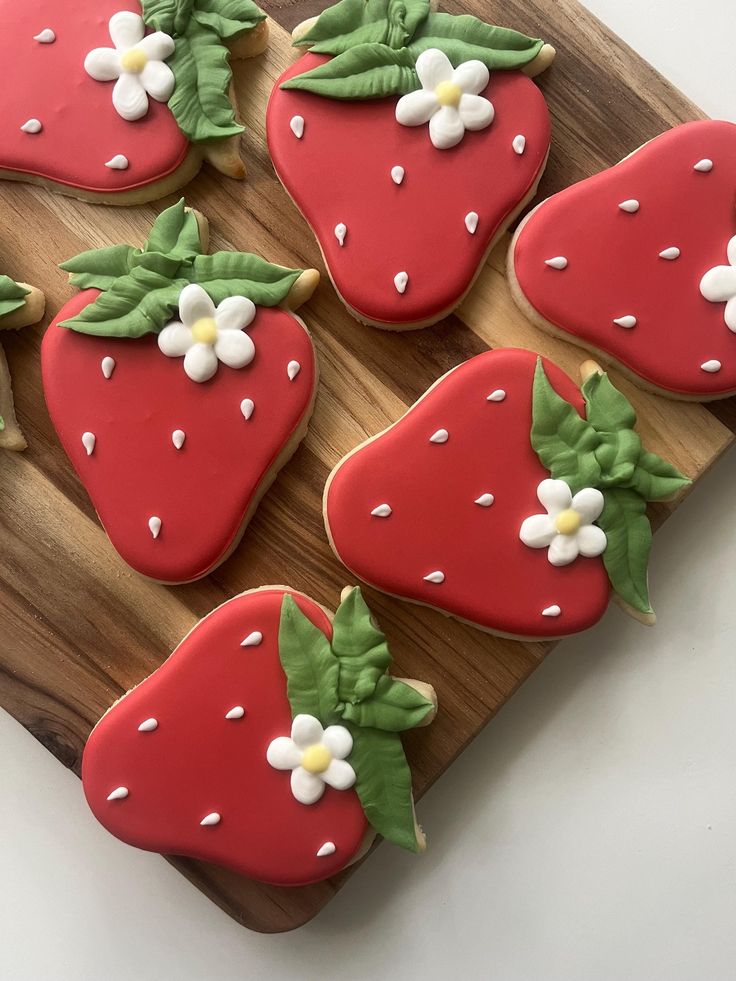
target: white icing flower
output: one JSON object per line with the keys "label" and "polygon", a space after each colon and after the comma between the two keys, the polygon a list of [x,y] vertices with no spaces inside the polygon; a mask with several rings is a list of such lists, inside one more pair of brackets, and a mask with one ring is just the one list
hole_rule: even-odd
{"label": "white icing flower", "polygon": [[141,16],[129,11],[121,11],[113,15],[109,22],[109,32],[115,48],[95,48],[85,58],[84,67],[88,74],[97,81],[111,81],[117,79],[112,96],[113,104],[120,116],[127,120],[133,121],[145,116],[148,110],[148,95],[160,102],[168,102],[174,90],[175,80],[172,70],[163,61],[174,53],[175,41],[164,32],[156,32],[145,36],[145,24]]}
{"label": "white icing flower", "polygon": [[396,120],[404,126],[416,126],[429,122],[430,139],[435,147],[441,149],[451,148],[462,140],[465,130],[481,130],[490,125],[494,117],[494,108],[491,102],[477,94],[485,89],[489,81],[489,71],[480,60],[465,61],[455,70],[445,54],[437,48],[424,50],[417,59],[416,70],[423,88],[401,97],[396,105]]}
{"label": "white icing flower", "polygon": [[244,330],[254,319],[256,308],[252,301],[242,296],[227,297],[216,307],[204,289],[196,284],[189,284],[182,291],[179,298],[180,321],[170,322],[158,335],[158,347],[167,357],[184,357],[184,371],[195,382],[205,382],[216,374],[219,361],[233,368],[242,368],[252,361],[255,354],[254,342]]}
{"label": "white icing flower", "polygon": [[700,291],[705,298],[712,302],[726,302],[724,316],[726,324],[731,331],[736,332],[736,235],[729,242],[727,248],[727,256],[730,264],[715,267],[709,270],[703,277],[700,284]]}
{"label": "white icing flower", "polygon": [[606,549],[607,540],[604,531],[592,523],[600,516],[604,501],[603,496],[599,490],[592,488],[581,489],[573,498],[569,485],[563,480],[545,479],[537,487],[537,497],[548,513],[534,515],[523,521],[519,534],[521,539],[527,546],[534,548],[548,548],[548,560],[554,566],[566,566],[581,554],[586,557],[596,557]]}
{"label": "white icing flower", "polygon": [[356,777],[353,768],[346,760],[353,747],[352,737],[345,727],[333,724],[324,729],[319,721],[311,715],[299,714],[293,719],[291,737],[278,737],[270,743],[266,754],[269,765],[279,770],[291,770],[291,789],[296,800],[306,805],[313,804],[321,798],[326,784],[338,790],[346,790],[354,785]]}

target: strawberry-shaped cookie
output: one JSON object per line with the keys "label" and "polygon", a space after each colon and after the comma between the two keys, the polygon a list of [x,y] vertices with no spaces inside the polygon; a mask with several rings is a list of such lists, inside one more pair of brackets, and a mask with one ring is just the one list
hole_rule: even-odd
{"label": "strawberry-shaped cookie", "polygon": [[5,68],[0,94],[0,177],[46,184],[54,189],[83,199],[128,205],[158,198],[188,183],[206,159],[228,176],[243,178],[246,172],[237,149],[241,132],[230,97],[231,83],[230,57],[243,58],[259,54],[268,42],[265,14],[250,0],[0,0],[0,60]]}
{"label": "strawberry-shaped cookie", "polygon": [[351,313],[360,321],[389,329],[411,329],[431,325],[457,306],[472,284],[491,247],[534,194],[548,157],[550,124],[544,97],[530,78],[551,63],[554,49],[514,31],[490,26],[473,17],[436,13],[427,0],[405,4],[386,0],[343,0],[295,32],[295,44],[311,48],[276,82],[267,111],[268,145],[278,176],[314,231],[336,290]]}
{"label": "strawberry-shaped cookie", "polygon": [[326,484],[324,510],[329,539],[338,557],[355,575],[387,593],[421,603],[492,632],[517,638],[555,638],[581,631],[595,623],[606,609],[610,591],[637,619],[654,621],[646,580],[651,537],[645,502],[673,497],[688,481],[666,462],[642,448],[633,407],[590,362],[581,392],[557,367],[524,350],[500,349],[481,354],[445,374],[394,426],[355,449],[337,465]]}
{"label": "strawberry-shaped cookie", "polygon": [[134,569],[156,580],[175,583],[201,578],[226,558],[236,546],[262,495],[305,434],[317,386],[317,367],[312,343],[304,323],[290,311],[311,295],[319,274],[275,266],[252,254],[223,252],[206,255],[207,226],[203,217],[185,209],[183,201],[160,214],[143,249],[120,245],[86,252],[62,265],[82,292],[64,306],[45,334],[42,349],[43,384],[51,417],[66,452],[83,483],[115,548]]}
{"label": "strawberry-shaped cookie", "polygon": [[625,370],[638,384],[672,398],[710,400],[736,394],[736,124],[702,120],[680,126],[651,141],[616,166],[563,191],[542,203],[519,228],[509,254],[509,274],[515,298],[524,312],[541,327],[570,339]]}
{"label": "strawberry-shaped cookie", "polygon": [[144,849],[214,862],[252,878],[281,885],[301,885],[329,877],[361,857],[377,833],[411,851],[424,850],[425,838],[415,821],[409,772],[399,732],[431,722],[436,710],[436,698],[430,685],[391,678],[386,672],[391,660],[386,641],[357,588],[345,590],[335,618],[310,598],[281,587],[263,587],[227,601],[197,625],[156,672],[117,702],[94,728],[85,748],[82,771],[84,791],[96,818],[119,839]]}
{"label": "strawberry-shaped cookie", "polygon": [[[41,291],[24,283],[17,283],[8,276],[0,275],[0,329],[17,329],[37,322],[44,316],[45,298]],[[27,444],[16,418],[14,407],[10,373],[2,346],[0,346],[0,449],[24,450]]]}

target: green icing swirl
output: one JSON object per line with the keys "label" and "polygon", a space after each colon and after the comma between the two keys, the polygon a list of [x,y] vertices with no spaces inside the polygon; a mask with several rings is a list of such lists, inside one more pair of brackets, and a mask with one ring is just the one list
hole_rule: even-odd
{"label": "green icing swirl", "polygon": [[25,298],[29,294],[29,290],[21,286],[9,277],[4,275],[0,277],[0,317],[7,315],[21,308],[25,303]]}
{"label": "green icing swirl", "polygon": [[432,12],[429,0],[341,0],[322,13],[310,30],[296,41],[296,45],[310,48],[313,52],[333,56],[328,62],[282,83],[283,89],[300,89],[336,99],[368,99],[407,94],[421,87],[415,68],[417,57],[428,48],[438,48],[444,52],[455,66],[469,60],[481,60],[489,70],[522,68],[537,56],[543,45],[543,40],[530,38],[513,30],[488,25],[473,16]]}

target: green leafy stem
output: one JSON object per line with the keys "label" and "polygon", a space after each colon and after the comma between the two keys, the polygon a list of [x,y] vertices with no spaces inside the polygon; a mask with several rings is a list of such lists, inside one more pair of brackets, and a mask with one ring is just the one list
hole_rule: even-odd
{"label": "green leafy stem", "polygon": [[391,661],[385,636],[377,626],[364,600],[360,589],[356,587],[347,594],[334,616],[332,642],[304,615],[291,595],[285,595],[282,604],[279,637],[280,659],[287,678],[287,692],[293,716],[308,714],[318,719],[324,726],[338,724],[345,726],[353,737],[353,746],[349,760],[356,774],[356,789],[369,824],[384,837],[411,851],[418,851],[411,791],[411,775],[404,753],[399,733],[421,724],[434,709],[434,704],[409,685],[386,674]]}
{"label": "green leafy stem", "polygon": [[182,289],[192,282],[203,287],[216,305],[228,296],[245,295],[257,305],[274,306],[283,302],[302,271],[272,264],[253,254],[228,252],[203,255],[199,227],[195,213],[186,208],[183,199],[159,215],[142,250],[121,244],[85,252],[61,264],[61,268],[70,274],[70,283],[81,289],[95,288],[104,292],[74,317],[63,322],[61,326],[85,333],[102,336],[136,338],[148,333],[158,333],[171,319],[177,308]]}
{"label": "green leafy stem", "polygon": [[176,48],[167,63],[174,73],[176,86],[168,105],[184,135],[193,143],[224,139],[237,135],[244,130],[236,121],[233,107],[229,97],[229,89],[232,76],[227,45],[265,19],[265,14],[250,0],[142,0],[142,15],[147,25],[172,37]]}
{"label": "green leafy stem", "polygon": [[595,373],[581,386],[586,408],[585,419],[555,391],[547,378],[542,362],[538,359],[534,376],[531,443],[541,462],[553,478],[565,481],[574,493],[586,487],[598,488],[603,494],[604,508],[597,522],[608,537],[603,561],[613,589],[622,600],[645,616],[653,613],[648,592],[647,571],[652,535],[646,512],[646,502],[670,499],[692,482],[658,455],[643,449],[640,437],[634,430],[636,415],[632,406],[622,393],[615,388],[606,373]]}
{"label": "green leafy stem", "polygon": [[542,40],[528,37],[514,30],[489,25],[472,16],[432,12],[429,0],[342,0],[321,14],[308,32],[298,38],[294,44],[310,48],[313,53],[332,55],[330,60],[311,70],[282,83],[281,88],[300,89],[336,99],[371,99],[411,92],[421,87],[415,67],[418,56],[428,48],[438,48],[444,52],[455,66],[469,60],[481,60],[489,70],[522,68],[536,58],[544,44]]}
{"label": "green leafy stem", "polygon": [[0,317],[7,315],[19,309],[23,306],[30,291],[26,288],[13,281],[10,277],[2,275],[0,278]]}

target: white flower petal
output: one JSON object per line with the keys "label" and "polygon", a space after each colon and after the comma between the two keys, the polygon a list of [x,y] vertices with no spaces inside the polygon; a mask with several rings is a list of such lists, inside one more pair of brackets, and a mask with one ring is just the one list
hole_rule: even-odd
{"label": "white flower petal", "polygon": [[453,68],[447,56],[437,48],[431,48],[422,52],[416,60],[416,71],[423,88],[434,90],[441,82],[451,80],[453,75]]}
{"label": "white flower petal", "polygon": [[119,50],[125,51],[136,45],[143,39],[145,32],[145,25],[142,17],[138,14],[128,11],[120,11],[112,16],[109,22],[109,33],[115,47]]}
{"label": "white flower petal", "polygon": [[736,266],[719,266],[709,270],[703,277],[700,284],[700,291],[705,298],[712,302],[726,302],[736,295]]}
{"label": "white flower petal", "polygon": [[175,49],[175,43],[170,36],[160,31],[158,31],[144,37],[136,46],[143,51],[150,60],[155,61],[163,61],[172,55]]}
{"label": "white flower petal", "polygon": [[564,566],[569,564],[577,558],[579,553],[579,547],[576,535],[566,535],[558,534],[550,545],[548,552],[548,559],[551,564],[555,566]]}
{"label": "white flower petal", "polygon": [[545,508],[550,516],[554,517],[562,511],[571,507],[572,499],[572,495],[569,487],[565,481],[548,478],[544,480],[538,485],[537,492],[537,496],[540,502]]}
{"label": "white flower petal", "polygon": [[115,84],[112,97],[113,105],[120,116],[126,120],[133,121],[141,118],[146,115],[148,108],[148,98],[145,90],[140,80],[140,76],[124,72]]}
{"label": "white flower petal", "polygon": [[348,729],[340,725],[331,725],[325,729],[322,739],[322,743],[328,748],[334,758],[339,760],[343,760],[351,753],[353,746],[353,739]]}
{"label": "white flower petal", "polygon": [[144,68],[140,76],[141,83],[148,94],[158,102],[168,102],[174,90],[175,82],[174,75],[170,67],[161,61],[149,61]]}
{"label": "white flower petal", "polygon": [[725,310],[725,320],[726,324],[731,331],[736,332],[736,294],[727,304]]}
{"label": "white flower petal", "polygon": [[299,714],[293,719],[291,734],[293,740],[300,748],[304,749],[310,746],[321,742],[323,735],[323,728],[319,720],[312,716],[307,714]]}
{"label": "white flower petal", "polygon": [[439,110],[440,105],[434,92],[421,89],[401,97],[396,106],[395,115],[397,120],[401,125],[410,126],[416,126],[428,122],[432,115]]}
{"label": "white flower petal", "polygon": [[222,362],[232,368],[237,369],[244,367],[252,361],[255,354],[255,346],[250,336],[242,331],[234,330],[225,330],[220,332],[214,346],[216,357]]}
{"label": "white flower petal", "polygon": [[519,536],[523,543],[532,548],[548,547],[558,533],[553,520],[548,514],[536,514],[525,519],[520,529]]}
{"label": "white flower petal", "polygon": [[325,785],[320,776],[311,773],[300,766],[292,771],[291,778],[291,790],[296,800],[305,805],[311,805],[320,799],[324,793]]}
{"label": "white flower petal", "polygon": [[330,786],[338,790],[345,790],[353,786],[356,778],[355,773],[351,765],[343,759],[333,759],[327,768],[321,775],[323,781]]}
{"label": "white flower petal", "polygon": [[285,736],[275,738],[269,745],[267,751],[267,760],[270,765],[276,769],[281,770],[292,770],[300,765],[302,756],[301,752],[292,739]]}
{"label": "white flower petal", "polygon": [[442,106],[431,118],[429,124],[429,131],[432,144],[439,149],[446,149],[455,146],[462,140],[465,130],[457,109],[451,106]]}
{"label": "white flower petal", "polygon": [[599,555],[605,550],[607,543],[607,539],[605,534],[602,529],[597,526],[590,524],[580,528],[577,535],[577,543],[581,554],[586,557],[594,557]]}
{"label": "white flower petal", "polygon": [[584,488],[576,494],[572,499],[571,506],[581,517],[583,526],[590,524],[598,518],[603,510],[604,500],[602,493],[598,490],[593,488]]}
{"label": "white flower petal", "polygon": [[188,327],[192,327],[198,320],[215,317],[215,308],[214,304],[204,289],[196,284],[189,284],[182,291],[179,297],[179,309],[181,320]]}
{"label": "white flower petal", "polygon": [[181,323],[177,321],[170,323],[162,329],[158,336],[158,345],[163,354],[169,357],[183,357],[195,343],[190,330]]}
{"label": "white flower petal", "polygon": [[110,48],[96,48],[88,53],[84,62],[84,67],[87,73],[94,79],[98,81],[110,81],[118,78],[121,73],[120,60],[117,50]]}
{"label": "white flower petal", "polygon": [[187,352],[184,358],[184,369],[189,378],[196,382],[204,382],[216,375],[218,364],[218,359],[213,347],[207,344],[195,343]]}
{"label": "white flower petal", "polygon": [[488,85],[490,76],[488,68],[479,60],[471,60],[461,64],[454,71],[452,77],[452,81],[460,86],[464,94],[465,93],[478,95]]}
{"label": "white flower petal", "polygon": [[476,94],[462,94],[458,108],[460,119],[465,128],[472,131],[484,129],[491,123],[494,117],[494,106],[486,99]]}
{"label": "white flower petal", "polygon": [[727,254],[729,263],[733,266],[736,266],[736,235],[730,239],[730,240],[727,246]]}
{"label": "white flower petal", "polygon": [[241,330],[252,322],[256,313],[255,304],[248,298],[241,296],[231,296],[223,300],[216,308],[215,319],[218,330]]}

